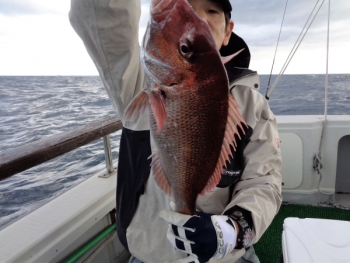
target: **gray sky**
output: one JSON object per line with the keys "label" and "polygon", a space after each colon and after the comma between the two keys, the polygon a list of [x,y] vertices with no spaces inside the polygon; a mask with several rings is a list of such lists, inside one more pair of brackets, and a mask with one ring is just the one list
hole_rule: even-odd
{"label": "gray sky", "polygon": [[[0,0],[0,75],[97,75],[97,72],[84,47],[82,42],[71,27],[68,20],[68,14],[70,6],[70,0],[10,0]],[[260,74],[266,74],[270,72],[285,4],[283,0],[231,0],[233,8],[232,17],[235,23],[234,31],[246,41],[252,52],[251,69],[257,70]],[[321,74],[325,72],[326,64],[326,49],[328,0],[326,0],[314,22],[288,68],[285,74]],[[350,73],[350,0],[331,0],[331,9],[329,73]],[[284,23],[274,69],[275,74],[279,72],[317,0],[289,0],[288,7]],[[148,18],[150,0],[141,0],[142,6],[142,13],[140,21],[140,31],[139,38],[143,35]]]}

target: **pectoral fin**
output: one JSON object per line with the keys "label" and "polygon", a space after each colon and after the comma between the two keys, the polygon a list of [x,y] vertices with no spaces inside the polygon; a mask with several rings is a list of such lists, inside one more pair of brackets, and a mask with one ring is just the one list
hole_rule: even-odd
{"label": "pectoral fin", "polygon": [[130,102],[125,111],[123,120],[124,119],[126,121],[133,121],[135,120],[145,111],[149,104],[148,100],[148,96],[146,92],[142,91]]}

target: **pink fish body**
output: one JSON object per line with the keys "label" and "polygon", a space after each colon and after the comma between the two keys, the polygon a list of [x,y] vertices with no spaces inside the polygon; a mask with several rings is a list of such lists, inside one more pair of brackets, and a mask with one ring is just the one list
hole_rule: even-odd
{"label": "pink fish body", "polygon": [[132,120],[147,107],[150,112],[150,122],[151,132],[158,150],[152,154],[152,168],[158,185],[168,194],[173,196],[177,212],[191,215],[195,214],[196,200],[198,195],[210,192],[220,181],[222,170],[231,153],[235,146],[235,135],[245,122],[237,109],[238,105],[228,91],[228,78],[208,25],[201,19],[197,15],[185,0],[160,0],[152,2],[151,13],[152,18],[143,41],[142,58],[146,74],[144,90],[126,107],[125,120]]}

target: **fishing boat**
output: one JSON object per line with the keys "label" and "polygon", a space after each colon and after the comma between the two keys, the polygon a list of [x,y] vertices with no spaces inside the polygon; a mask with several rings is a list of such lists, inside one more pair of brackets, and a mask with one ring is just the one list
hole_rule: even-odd
{"label": "fishing boat", "polygon": [[[8,225],[0,230],[0,262],[116,262],[120,263],[127,262],[130,256],[119,241],[116,234],[115,203],[117,160],[112,160],[109,135],[121,129],[122,125],[121,121],[114,117],[97,121],[81,127],[72,131],[48,137],[24,146],[9,150],[1,155],[0,166],[0,179],[3,180],[15,174],[40,164],[96,140],[103,138],[105,150],[106,168],[78,185]],[[319,205],[322,210],[335,205],[346,207],[350,202],[350,115],[328,115],[325,109],[325,115],[311,115],[277,116],[278,127],[280,135],[279,142],[281,149],[283,161],[282,173],[282,191],[284,204],[300,204]],[[283,253],[280,248],[277,253]],[[278,235],[283,235],[281,230]]]}

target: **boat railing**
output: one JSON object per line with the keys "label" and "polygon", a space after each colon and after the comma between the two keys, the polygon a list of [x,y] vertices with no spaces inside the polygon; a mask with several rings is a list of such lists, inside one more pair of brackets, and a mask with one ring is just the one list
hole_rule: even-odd
{"label": "boat railing", "polygon": [[34,142],[8,150],[4,152],[0,153],[0,181],[12,176],[23,171],[43,163],[101,138],[103,138],[104,142],[107,175],[112,174],[114,170],[111,152],[110,141],[109,134],[113,133],[123,128],[121,121],[115,117],[109,117],[101,120],[94,121],[70,131],[46,137]]}

